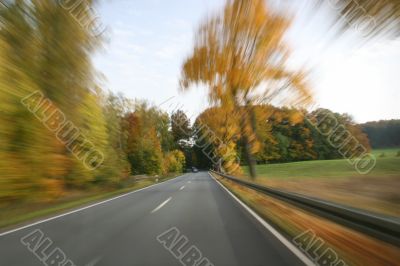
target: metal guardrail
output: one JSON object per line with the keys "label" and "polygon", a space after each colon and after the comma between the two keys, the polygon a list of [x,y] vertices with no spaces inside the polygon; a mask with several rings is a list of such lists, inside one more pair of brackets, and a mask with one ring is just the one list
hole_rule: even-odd
{"label": "metal guardrail", "polygon": [[350,228],[354,229],[383,241],[399,246],[400,246],[400,222],[394,218],[381,216],[376,214],[338,204],[293,193],[275,189],[264,186],[211,170],[210,171],[230,180],[263,193],[267,195],[289,203],[318,215],[329,219]]}

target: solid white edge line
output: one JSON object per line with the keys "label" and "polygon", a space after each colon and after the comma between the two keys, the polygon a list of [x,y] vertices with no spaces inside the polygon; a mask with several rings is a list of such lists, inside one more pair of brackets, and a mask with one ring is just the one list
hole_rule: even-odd
{"label": "solid white edge line", "polygon": [[208,173],[212,178],[215,181],[231,196],[245,209],[258,221],[269,231],[284,245],[295,255],[306,265],[309,266],[315,266],[315,263],[314,263],[300,250],[294,245],[289,241],[274,228],[249,207],[244,203],[230,191],[222,184],[209,172]]}
{"label": "solid white edge line", "polygon": [[150,212],[153,213],[159,210],[173,198],[171,197],[170,197],[167,199],[159,205],[154,209]]}
{"label": "solid white edge line", "polygon": [[82,211],[89,208],[106,203],[113,200],[124,197],[137,192],[156,186],[162,184],[175,180],[175,179],[183,176],[186,174],[179,176],[178,176],[174,178],[149,186],[136,190],[127,193],[99,202],[80,208],[48,218],[39,221],[17,228],[1,233],[0,232],[0,237],[10,234],[14,232],[22,230],[33,226],[53,220],[61,217],[81,211]]}

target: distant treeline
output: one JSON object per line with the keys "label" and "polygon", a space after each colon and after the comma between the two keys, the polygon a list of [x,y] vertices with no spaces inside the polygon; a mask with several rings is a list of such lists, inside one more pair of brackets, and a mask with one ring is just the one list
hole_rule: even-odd
{"label": "distant treeline", "polygon": [[365,133],[368,135],[372,148],[383,148],[396,147],[400,147],[400,120],[381,120],[379,121],[374,121],[365,123],[360,125]]}
{"label": "distant treeline", "polygon": [[[261,106],[253,106],[256,129],[256,133],[252,138],[253,145],[256,149],[255,156],[258,164],[266,163],[287,162],[322,159],[329,159],[344,158],[341,152],[351,150],[355,147],[354,142],[348,142],[339,138],[351,136],[368,152],[371,148],[367,136],[348,114],[335,113],[327,109],[321,109],[311,112],[283,107],[282,108],[266,105]],[[236,157],[243,165],[244,161],[243,145],[238,124],[241,115],[246,112],[245,108],[234,113],[226,112],[217,106],[206,110],[196,118],[194,126],[196,143],[194,150],[200,167],[209,167],[212,163],[209,157],[203,154],[211,151],[204,152],[205,142],[214,143],[208,149],[217,154],[222,152],[221,156],[227,153],[232,157]],[[316,125],[322,121],[328,115],[334,119],[336,127],[341,126],[347,131],[347,135],[340,135],[335,141],[341,148],[335,147],[326,135],[322,134]],[[219,151],[217,147],[220,146],[214,139],[224,143],[224,151]],[[333,123],[327,120],[323,123]],[[205,131],[213,132],[212,134]]]}

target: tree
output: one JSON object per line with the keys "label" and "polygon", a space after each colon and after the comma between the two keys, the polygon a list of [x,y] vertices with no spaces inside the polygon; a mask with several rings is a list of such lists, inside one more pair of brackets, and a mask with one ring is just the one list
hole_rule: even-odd
{"label": "tree", "polygon": [[[227,110],[232,115],[236,115],[240,126],[241,137],[252,178],[256,176],[254,155],[260,148],[256,134],[255,113],[251,105],[258,102],[269,102],[285,92],[285,103],[292,104],[302,104],[309,103],[312,98],[305,81],[305,74],[300,71],[289,71],[286,66],[289,53],[288,47],[283,43],[283,37],[290,23],[284,16],[276,13],[267,7],[264,0],[229,0],[225,6],[224,10],[204,22],[198,29],[192,54],[185,61],[182,68],[181,89],[188,90],[192,85],[203,84],[207,85],[210,103],[218,104]],[[237,112],[239,106],[245,106],[246,112]]]}
{"label": "tree", "polygon": [[[74,125],[84,134],[86,139],[91,141],[102,153],[106,155],[107,135],[103,113],[98,95],[95,72],[91,58],[92,53],[101,46],[101,39],[94,37],[90,29],[81,25],[76,19],[76,15],[69,12],[57,1],[47,1],[33,0],[29,8],[24,8],[25,12],[29,12],[31,17],[36,18],[34,22],[36,33],[37,52],[35,56],[36,64],[33,72],[35,81],[48,99],[57,106]],[[65,179],[68,185],[86,186],[89,182],[105,180],[104,168],[92,171],[83,166],[82,162],[76,159],[68,149],[63,149],[62,154],[67,156],[69,169]],[[75,12],[86,15],[89,20],[93,19],[94,14],[87,9],[94,7],[94,1],[86,1],[84,5],[79,3],[75,8]]]}
{"label": "tree", "polygon": [[[258,163],[266,163],[289,162],[320,159],[334,159],[343,158],[345,154],[349,158],[355,158],[370,150],[369,140],[367,136],[348,114],[335,113],[327,109],[318,109],[309,114],[306,110],[283,107],[275,107],[271,105],[256,105],[252,107],[256,114],[257,136],[261,148],[254,156]],[[221,107],[211,107],[202,112],[196,119],[194,125],[194,137],[195,141],[194,150],[198,164],[202,167],[212,167],[216,162],[214,155],[218,158],[222,158],[221,163],[225,170],[239,170],[237,163],[239,158],[244,158],[241,142],[240,131],[234,118]],[[226,150],[217,149],[221,143],[225,144]],[[333,133],[328,135],[324,134],[325,129]],[[335,122],[331,124],[328,118],[332,117]],[[223,156],[227,154],[235,155],[231,157]],[[242,106],[240,112],[246,112]]]}
{"label": "tree", "polygon": [[308,117],[311,124],[312,133],[311,133],[315,141],[314,149],[318,155],[318,159],[351,158],[358,157],[364,153],[369,152],[371,149],[367,135],[362,130],[360,126],[355,123],[351,116],[344,114],[335,113],[327,109],[319,108],[311,113]]}
{"label": "tree", "polygon": [[181,110],[178,110],[172,114],[171,117],[171,126],[172,134],[175,145],[179,145],[179,141],[184,140],[186,140],[190,138],[191,134],[190,122],[185,113]]}
{"label": "tree", "polygon": [[173,151],[166,153],[164,158],[163,173],[163,174],[174,173],[180,173],[182,172],[184,167],[185,167],[185,156],[183,152],[179,150],[173,150]]}
{"label": "tree", "polygon": [[[10,194],[15,193],[15,198],[21,199],[26,197],[49,200],[60,193],[72,174],[81,175],[77,180],[92,180],[95,173],[90,172],[82,166],[82,162],[78,162],[60,141],[31,113],[21,103],[21,99],[35,91],[44,95],[52,104],[47,111],[54,111],[58,109],[65,113],[67,118],[80,128],[85,129],[84,116],[85,112],[99,114],[98,120],[93,120],[88,127],[95,130],[88,130],[90,139],[96,139],[103,144],[106,137],[104,130],[101,111],[94,102],[96,97],[91,91],[95,86],[90,56],[95,49],[99,40],[93,37],[87,29],[81,27],[70,14],[63,9],[57,1],[29,1],[19,0],[2,2],[0,6],[0,49],[1,53],[0,66],[0,122],[2,126],[0,134],[2,141],[0,145],[1,171],[9,183],[8,190]],[[94,3],[90,0],[85,7],[89,7]],[[17,184],[25,184],[23,188]]]}
{"label": "tree", "polygon": [[197,118],[194,124],[194,137],[195,143],[194,148],[199,165],[203,168],[209,168],[213,167],[219,170],[223,170],[230,173],[240,173],[240,164],[239,155],[237,147],[238,140],[240,137],[240,131],[237,122],[234,117],[223,108],[219,107],[212,107],[202,112]]}
{"label": "tree", "polygon": [[393,120],[384,120],[369,122],[360,125],[363,131],[367,134],[373,148],[400,147],[400,120],[396,120],[392,119]]}
{"label": "tree", "polygon": [[[127,146],[126,153],[131,166],[131,172],[134,174],[160,174],[162,171],[163,152],[161,144],[164,137],[168,139],[168,135],[163,135],[168,124],[165,124],[165,118],[169,116],[154,107],[149,106],[147,102],[143,101],[136,101],[134,105],[134,111],[126,114],[124,126],[127,133]],[[171,134],[167,132],[166,134]]]}

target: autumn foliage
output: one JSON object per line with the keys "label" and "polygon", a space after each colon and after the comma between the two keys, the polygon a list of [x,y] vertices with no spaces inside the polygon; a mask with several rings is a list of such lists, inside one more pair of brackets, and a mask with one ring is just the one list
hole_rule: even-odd
{"label": "autumn foliage", "polygon": [[[280,108],[269,105],[257,105],[252,107],[256,115],[256,119],[255,123],[256,127],[255,134],[257,136],[256,143],[259,150],[253,154],[257,164],[314,160],[338,159],[343,157],[339,149],[332,145],[328,138],[321,133],[316,126],[315,121],[321,113],[331,115],[337,119],[338,123],[344,127],[368,152],[371,149],[368,137],[362,130],[360,125],[356,124],[349,115],[343,114],[335,113],[327,109],[320,109],[310,112],[305,110],[285,107]],[[239,163],[245,164],[243,147],[240,129],[239,121],[236,116],[226,112],[222,107],[214,107],[206,110],[197,117],[194,127],[201,129],[196,131],[198,135],[197,139],[199,148],[203,146],[202,142],[212,142],[212,152],[218,155],[222,158],[224,170],[231,173],[232,168],[237,174],[241,169],[234,166]],[[199,159],[199,163],[204,165],[204,167],[213,167],[213,162],[202,154],[202,150],[195,147],[195,150]],[[214,140],[222,140],[231,150],[222,152],[218,149],[219,145]],[[343,146],[342,150],[353,150],[352,142],[343,141]],[[203,133],[205,128],[209,128],[214,132],[215,136],[210,134],[205,138]],[[247,112],[243,106],[239,112]],[[235,156],[227,157],[223,155],[230,154]]]}
{"label": "autumn foliage", "polygon": [[195,43],[191,55],[184,61],[182,69],[181,88],[186,91],[193,85],[203,84],[207,87],[210,102],[219,106],[229,112],[236,112],[236,116],[239,121],[241,137],[245,156],[249,166],[251,175],[255,178],[254,156],[259,150],[255,128],[256,114],[251,106],[257,103],[269,103],[274,100],[279,100],[281,104],[304,106],[312,101],[312,95],[306,81],[306,74],[301,70],[292,71],[288,69],[287,64],[290,55],[289,48],[284,41],[285,34],[290,24],[290,20],[285,16],[274,11],[262,0],[231,0],[226,3],[224,9],[204,21],[200,26],[195,36]]}
{"label": "autumn foliage", "polygon": [[[143,102],[134,102],[122,96],[109,93],[102,89],[100,79],[93,66],[91,56],[96,49],[101,47],[101,38],[93,36],[89,28],[83,26],[57,1],[4,1],[0,5],[0,197],[1,206],[8,203],[49,201],[66,194],[71,190],[85,190],[94,187],[106,189],[118,187],[129,175],[140,174],[157,175],[171,171],[180,172],[184,167],[185,162],[174,141],[170,129],[170,118],[168,114]],[[44,124],[55,110],[62,114],[85,139],[81,142],[91,143],[105,157],[100,166],[91,170],[68,149],[68,145]],[[35,113],[20,101],[35,92],[42,95],[47,104],[41,105]],[[88,5],[80,5],[73,10],[83,12],[90,21],[92,14],[78,8],[91,8],[96,1],[85,1]]]}

